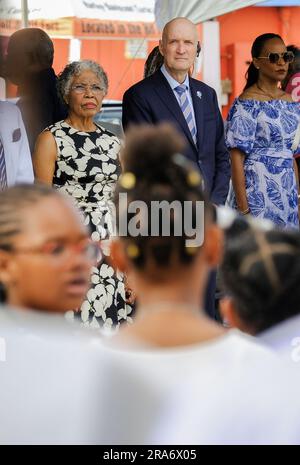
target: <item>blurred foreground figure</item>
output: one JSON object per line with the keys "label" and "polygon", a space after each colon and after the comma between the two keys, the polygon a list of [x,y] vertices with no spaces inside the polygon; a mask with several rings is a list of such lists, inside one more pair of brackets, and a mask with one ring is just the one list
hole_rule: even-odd
{"label": "blurred foreground figure", "polygon": [[54,54],[54,49],[53,44],[49,36],[43,30],[36,28],[25,28],[15,32],[10,38],[8,46],[6,62],[6,75],[11,82],[18,86],[18,94],[20,97],[18,104],[21,111],[28,137],[31,153],[33,152],[35,142],[38,135],[44,128],[62,119],[66,116],[66,110],[58,97],[56,87],[56,77],[52,67]]}
{"label": "blurred foreground figure", "polygon": [[290,362],[296,370],[300,370],[296,362],[300,361],[299,339],[300,333],[300,291],[299,287],[300,273],[300,233],[283,231],[274,229],[263,229],[250,219],[246,221],[240,219],[235,221],[226,234],[224,261],[222,267],[222,272],[225,291],[228,295],[221,304],[223,315],[231,327],[236,327],[245,332],[259,337],[259,342],[264,342],[277,352],[285,356],[286,361]]}
{"label": "blurred foreground figure", "polygon": [[[275,443],[296,442],[295,420],[298,402],[291,407],[284,382],[270,394],[274,381],[273,373],[280,371],[274,354],[255,344],[255,340],[236,331],[227,331],[207,317],[199,301],[203,302],[204,289],[211,268],[218,264],[222,247],[222,233],[213,220],[212,209],[202,190],[202,180],[197,167],[182,155],[183,142],[174,129],[167,125],[155,127],[138,127],[128,131],[122,160],[126,169],[117,183],[116,198],[119,235],[112,243],[112,255],[121,270],[128,273],[138,301],[136,318],[131,326],[121,328],[118,334],[110,340],[107,358],[108,372],[105,377],[106,388],[103,393],[114,397],[114,404],[108,403],[102,410],[105,428],[103,439],[109,444],[190,443],[194,444]],[[155,210],[158,201],[166,208],[159,213]],[[133,214],[133,207],[141,209]],[[196,428],[189,426],[195,420]],[[277,407],[281,401],[283,408]],[[180,421],[175,421],[178,413]],[[192,394],[184,396],[185,391]],[[287,419],[291,424],[286,427]]]}
{"label": "blurred foreground figure", "polygon": [[90,244],[87,231],[75,207],[61,194],[46,186],[25,185],[8,189],[0,194],[0,278],[3,288],[2,298],[8,305],[0,308],[0,370],[1,374],[0,397],[1,422],[0,427],[0,444],[61,444],[94,443],[99,441],[96,424],[97,402],[99,395],[95,369],[98,363],[94,341],[74,325],[67,324],[62,313],[80,305],[88,288],[90,271],[97,251],[95,244]]}
{"label": "blurred foreground figure", "polygon": [[64,312],[76,308],[80,305],[89,286],[89,277],[91,268],[97,257],[97,244],[90,242],[87,229],[83,224],[79,213],[69,199],[47,186],[29,185],[21,185],[6,190],[0,194],[0,278],[5,296],[4,300],[8,305],[12,305],[22,308],[59,312]]}

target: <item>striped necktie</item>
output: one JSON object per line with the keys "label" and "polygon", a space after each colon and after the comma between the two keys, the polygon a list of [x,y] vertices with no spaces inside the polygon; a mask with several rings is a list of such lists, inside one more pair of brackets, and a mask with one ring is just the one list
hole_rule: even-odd
{"label": "striped necktie", "polygon": [[4,152],[4,148],[0,137],[0,191],[2,191],[7,188],[7,183],[6,166]]}
{"label": "striped necktie", "polygon": [[197,132],[196,127],[194,121],[192,110],[187,94],[187,89],[185,85],[180,85],[175,88],[175,90],[179,96],[180,106],[182,111],[185,118],[193,139],[193,140],[196,146],[197,144],[197,136],[196,138]]}

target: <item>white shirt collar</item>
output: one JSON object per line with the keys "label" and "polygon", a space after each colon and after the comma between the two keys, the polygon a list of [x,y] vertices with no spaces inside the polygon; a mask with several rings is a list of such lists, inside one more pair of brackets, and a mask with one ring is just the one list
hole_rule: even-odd
{"label": "white shirt collar", "polygon": [[163,74],[164,75],[173,91],[179,85],[185,85],[187,90],[189,91],[190,88],[189,83],[189,78],[188,73],[183,83],[181,84],[172,77],[167,70],[164,63],[160,69]]}

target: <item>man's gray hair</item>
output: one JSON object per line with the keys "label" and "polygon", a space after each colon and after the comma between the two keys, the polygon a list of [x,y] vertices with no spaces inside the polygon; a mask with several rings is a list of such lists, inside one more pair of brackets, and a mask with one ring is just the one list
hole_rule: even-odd
{"label": "man's gray hair", "polygon": [[69,94],[71,86],[72,81],[74,77],[80,75],[84,71],[88,70],[93,72],[97,77],[99,79],[106,95],[108,90],[108,80],[107,75],[103,68],[97,63],[91,60],[82,60],[78,61],[74,61],[68,64],[64,69],[58,76],[58,92],[61,99],[65,104],[65,97]]}

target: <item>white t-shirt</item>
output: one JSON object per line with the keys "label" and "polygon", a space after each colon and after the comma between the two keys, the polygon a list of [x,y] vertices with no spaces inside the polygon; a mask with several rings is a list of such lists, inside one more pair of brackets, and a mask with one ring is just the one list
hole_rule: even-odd
{"label": "white t-shirt", "polygon": [[225,335],[209,342],[187,347],[159,349],[134,349],[129,350],[109,348],[106,360],[110,368],[110,374],[106,377],[107,389],[115,399],[114,405],[107,404],[107,411],[101,410],[105,418],[105,430],[101,435],[107,444],[224,444],[294,443],[300,428],[295,432],[299,416],[299,401],[291,398],[297,388],[290,389],[289,383],[281,382],[281,377],[288,375],[275,354],[257,344],[255,339],[242,334],[235,329]]}
{"label": "white t-shirt", "polygon": [[281,323],[274,326],[258,335],[258,340],[262,343],[278,353],[283,358],[293,366],[296,370],[300,372],[300,315],[297,315],[286,320]]}
{"label": "white t-shirt", "polygon": [[101,364],[97,341],[89,332],[67,322],[60,316],[28,311],[0,308],[0,417],[0,444],[91,444],[101,442],[98,431],[99,411],[100,370]]}

